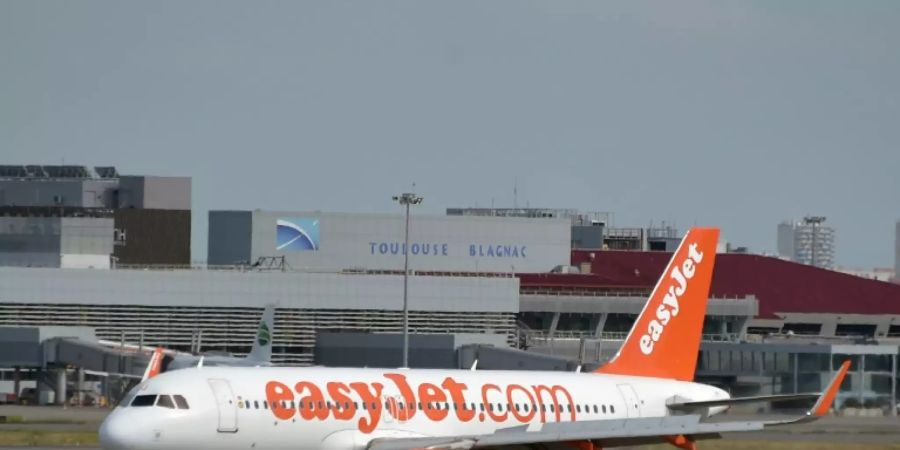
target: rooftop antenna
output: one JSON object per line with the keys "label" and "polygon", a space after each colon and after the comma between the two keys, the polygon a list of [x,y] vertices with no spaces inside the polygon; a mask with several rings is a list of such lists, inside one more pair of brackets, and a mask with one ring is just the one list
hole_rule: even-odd
{"label": "rooftop antenna", "polygon": [[517,197],[518,193],[517,184],[517,177],[518,176],[514,177],[514,188],[513,192],[514,196],[513,209],[518,209]]}

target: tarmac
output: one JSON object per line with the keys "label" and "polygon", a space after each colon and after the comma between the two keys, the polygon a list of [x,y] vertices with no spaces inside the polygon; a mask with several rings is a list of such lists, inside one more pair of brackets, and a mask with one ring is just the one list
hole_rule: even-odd
{"label": "tarmac", "polygon": [[[828,416],[810,423],[774,427],[761,432],[727,434],[723,436],[724,440],[745,441],[755,441],[862,444],[888,445],[900,443],[900,417],[840,417]],[[64,432],[95,432],[110,410],[106,408],[68,408],[41,406],[0,405],[0,416],[14,416],[21,419],[23,423],[0,423],[0,434],[5,430],[34,430]],[[730,415],[718,416],[719,420],[760,420],[761,415]],[[28,446],[32,450],[60,448],[58,447],[38,447]],[[77,448],[95,449],[100,447],[82,445]],[[21,449],[26,447],[0,447],[0,449]],[[785,416],[763,416],[767,418],[782,418]]]}

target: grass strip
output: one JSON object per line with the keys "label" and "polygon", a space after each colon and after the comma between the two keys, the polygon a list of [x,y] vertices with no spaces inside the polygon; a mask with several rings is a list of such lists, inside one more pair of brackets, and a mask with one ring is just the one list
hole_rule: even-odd
{"label": "grass strip", "polygon": [[15,429],[13,430],[4,430],[0,435],[0,445],[7,446],[67,446],[94,445],[98,444],[98,434],[94,431],[56,431],[34,430],[23,430]]}

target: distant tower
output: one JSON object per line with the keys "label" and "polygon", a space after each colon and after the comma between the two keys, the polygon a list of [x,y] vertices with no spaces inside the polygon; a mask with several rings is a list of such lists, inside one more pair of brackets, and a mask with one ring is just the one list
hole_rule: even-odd
{"label": "distant tower", "polygon": [[784,222],[778,225],[778,252],[780,256],[799,263],[825,268],[832,268],[834,263],[834,229],[823,224],[826,218],[822,216],[807,216],[800,222]]}
{"label": "distant tower", "polygon": [[894,282],[900,284],[900,220],[896,223],[895,246],[895,267]]}

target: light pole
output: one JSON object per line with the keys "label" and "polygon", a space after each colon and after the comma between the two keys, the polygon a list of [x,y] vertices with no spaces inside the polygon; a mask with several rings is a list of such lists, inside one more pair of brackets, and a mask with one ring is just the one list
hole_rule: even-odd
{"label": "light pole", "polygon": [[402,367],[406,368],[409,367],[408,361],[409,347],[409,322],[408,299],[409,252],[409,231],[410,205],[416,205],[422,202],[423,198],[413,193],[404,193],[398,196],[393,196],[393,200],[398,202],[405,207],[405,242],[403,251],[404,255],[403,296],[403,350]]}

